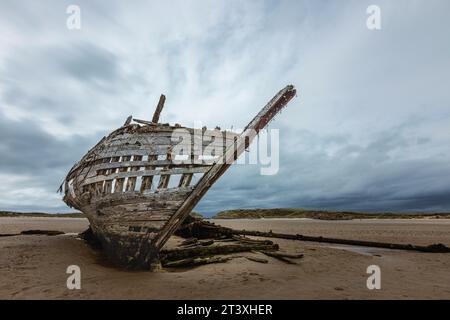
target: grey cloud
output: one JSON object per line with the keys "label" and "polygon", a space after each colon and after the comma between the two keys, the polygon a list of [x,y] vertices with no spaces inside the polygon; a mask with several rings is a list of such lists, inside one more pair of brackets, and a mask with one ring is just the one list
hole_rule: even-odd
{"label": "grey cloud", "polygon": [[47,199],[42,199],[41,206],[39,203],[29,204],[26,198],[14,204],[14,206],[6,205],[5,201],[9,203],[8,193],[15,194],[21,190],[36,190],[36,194],[44,194],[54,196],[59,185],[72,165],[99,139],[104,135],[100,133],[84,136],[75,135],[67,139],[59,139],[44,131],[35,123],[28,121],[12,121],[0,116],[0,133],[1,139],[0,150],[1,154],[0,161],[0,175],[18,177],[17,183],[9,185],[3,184],[3,196],[0,200],[0,208],[11,210],[39,210],[66,211],[71,210],[62,203],[52,201],[50,208]]}
{"label": "grey cloud", "polygon": [[38,174],[43,170],[51,170],[66,169],[70,168],[70,163],[76,162],[83,154],[83,150],[86,152],[90,145],[94,143],[96,138],[100,139],[102,136],[99,134],[87,137],[75,135],[68,139],[59,139],[42,130],[37,124],[30,121],[11,121],[2,116],[0,119],[0,130],[2,155],[0,159],[0,167],[3,172],[11,171],[32,174]]}
{"label": "grey cloud", "polygon": [[234,166],[210,191],[196,209],[211,214],[220,210],[241,207],[302,207],[349,210],[392,211],[419,210],[450,211],[449,196],[450,157],[448,128],[450,123],[448,84],[450,71],[448,34],[450,27],[447,16],[449,1],[379,1],[383,17],[383,30],[372,33],[365,28],[366,8],[371,1],[269,1],[245,2],[239,5],[228,1],[176,1],[171,3],[138,1],[131,7],[120,1],[78,1],[82,11],[82,30],[75,32],[65,29],[66,7],[71,1],[35,1],[5,2],[0,4],[0,27],[3,31],[0,46],[0,174],[10,185],[10,189],[0,189],[0,209],[61,210],[64,204],[54,196],[54,191],[70,166],[103,135],[120,125],[129,114],[148,119],[160,93],[165,93],[168,98],[162,120],[188,124],[199,119],[209,126],[241,128],[277,90],[288,83],[296,85],[301,93],[270,127],[280,129],[280,172],[274,176],[260,176],[258,166]]}
{"label": "grey cloud", "polygon": [[116,81],[121,78],[116,56],[112,53],[102,48],[97,47],[91,44],[82,44],[84,45],[79,45],[74,48],[67,49],[58,54],[60,58],[59,64],[68,74],[82,81],[89,81],[93,82],[98,81]]}
{"label": "grey cloud", "polygon": [[[450,185],[442,181],[442,177],[450,176],[450,165],[446,157],[436,158],[423,155],[420,159],[398,160],[388,155],[393,151],[401,152],[410,146],[418,144],[415,137],[407,138],[407,132],[415,122],[397,126],[377,135],[366,145],[353,145],[349,138],[329,136],[319,136],[307,131],[299,131],[295,134],[286,132],[280,136],[296,136],[303,145],[303,150],[315,150],[311,152],[298,152],[299,148],[290,149],[289,143],[281,141],[280,170],[276,176],[260,176],[258,166],[236,165],[213,189],[198,206],[197,210],[212,214],[218,206],[222,209],[270,207],[301,207],[314,209],[379,211],[447,211],[450,198]],[[332,155],[328,155],[323,152],[327,146],[339,142],[339,150]],[[357,156],[352,155],[350,150],[357,151]]]}

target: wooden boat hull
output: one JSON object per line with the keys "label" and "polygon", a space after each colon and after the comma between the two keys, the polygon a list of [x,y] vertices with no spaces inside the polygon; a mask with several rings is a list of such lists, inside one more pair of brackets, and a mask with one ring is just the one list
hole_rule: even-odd
{"label": "wooden boat hull", "polygon": [[192,191],[193,187],[187,187],[175,192],[172,190],[161,190],[157,193],[150,193],[142,195],[138,192],[129,192],[122,194],[111,194],[106,201],[95,201],[89,205],[83,207],[83,212],[87,213],[91,228],[97,238],[101,241],[102,245],[110,259],[116,264],[130,268],[139,267],[142,263],[142,259],[141,255],[145,253],[157,257],[157,250],[151,241],[155,239],[170,217],[188,194]]}
{"label": "wooden boat hull", "polygon": [[[288,86],[276,95],[249,124],[241,135],[225,131],[187,128],[177,125],[173,126],[139,120],[134,120],[142,124],[131,123],[130,117],[124,125],[105,137],[95,146],[69,171],[64,184],[64,200],[68,205],[85,213],[89,219],[92,231],[101,242],[105,251],[113,262],[129,268],[149,268],[158,258],[158,252],[207,191],[249,145],[258,132],[280,111],[295,94],[295,88]],[[182,151],[183,159],[176,159],[181,154],[173,151]],[[158,105],[159,112],[163,108]],[[212,156],[204,157],[205,153]]]}

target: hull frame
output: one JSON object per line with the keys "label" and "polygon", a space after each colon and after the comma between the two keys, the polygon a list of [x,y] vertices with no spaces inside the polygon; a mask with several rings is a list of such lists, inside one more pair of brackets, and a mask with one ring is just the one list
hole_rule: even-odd
{"label": "hull frame", "polygon": [[[141,120],[133,122],[130,116],[123,126],[102,139],[70,170],[63,184],[64,196],[63,200],[66,204],[87,214],[94,235],[100,240],[106,253],[114,263],[131,269],[150,269],[158,260],[158,253],[167,241],[210,188],[248,147],[261,130],[279,113],[296,94],[295,88],[289,85],[276,94],[249,123],[241,134],[226,131],[188,128],[177,125],[173,126]],[[158,104],[156,121],[158,120],[165,98]],[[183,153],[184,159],[176,159],[179,154],[174,152],[175,148]],[[191,136],[185,140],[182,135]],[[204,156],[205,149],[209,158]]]}

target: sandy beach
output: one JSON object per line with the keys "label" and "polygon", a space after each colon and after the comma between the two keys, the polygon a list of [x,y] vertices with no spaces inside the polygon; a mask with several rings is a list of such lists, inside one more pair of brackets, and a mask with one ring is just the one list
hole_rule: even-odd
{"label": "sandy beach", "polygon": [[[214,299],[414,299],[450,299],[450,254],[440,254],[359,247],[273,239],[284,253],[304,253],[304,257],[292,265],[258,254],[235,254],[236,258],[226,263],[208,265],[186,270],[164,270],[160,272],[130,272],[112,266],[100,252],[94,250],[83,241],[76,238],[77,233],[85,230],[88,225],[87,219],[67,218],[15,218],[5,217],[0,219],[0,234],[13,234],[32,229],[59,230],[67,234],[55,236],[35,235],[23,235],[0,237],[0,298],[7,299]],[[450,246],[450,221],[445,219],[323,221],[304,219],[269,219],[251,220],[241,219],[237,220],[214,220],[215,223],[239,229],[293,233],[317,236],[426,245],[440,243]],[[81,290],[69,290],[66,286],[67,277],[66,270],[69,265],[78,265],[81,269]],[[369,290],[366,286],[367,277],[366,270],[369,265],[378,265],[381,270],[381,290]],[[263,264],[245,259],[248,255],[258,256],[268,259],[269,263]]]}

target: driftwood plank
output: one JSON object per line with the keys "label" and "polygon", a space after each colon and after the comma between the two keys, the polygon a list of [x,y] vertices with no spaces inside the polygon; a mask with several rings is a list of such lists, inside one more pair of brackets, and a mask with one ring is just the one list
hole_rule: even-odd
{"label": "driftwood plank", "polygon": [[407,250],[423,252],[442,253],[450,253],[450,248],[442,244],[435,244],[427,246],[423,246],[407,244],[388,243],[368,241],[343,239],[312,236],[309,236],[297,234],[284,234],[269,232],[242,230],[232,230],[232,234],[249,235],[251,236],[266,237],[295,240],[306,241],[329,243],[350,245],[374,247],[390,249]]}
{"label": "driftwood plank", "polygon": [[296,264],[296,263],[288,259],[299,259],[303,257],[303,254],[297,255],[286,254],[277,252],[262,250],[261,250],[257,252],[260,252],[266,255],[274,258],[284,262],[288,264]]}
{"label": "driftwood plank", "polygon": [[245,258],[251,261],[254,261],[255,262],[267,264],[268,262],[268,260],[254,257],[249,256],[245,256]]}
{"label": "driftwood plank", "polygon": [[207,246],[202,246],[190,248],[178,248],[170,250],[161,250],[162,262],[165,259],[170,260],[183,259],[188,258],[194,256],[200,257],[201,256],[208,256],[215,255],[226,254],[256,250],[278,250],[278,245],[274,244],[273,245],[247,244],[231,244],[227,245]]}
{"label": "driftwood plank", "polygon": [[196,266],[215,263],[222,263],[227,262],[232,259],[234,258],[232,257],[206,257],[204,258],[189,258],[180,260],[163,262],[165,263],[161,264],[165,267],[185,267]]}
{"label": "driftwood plank", "polygon": [[124,124],[123,125],[123,126],[127,126],[131,123],[132,119],[132,118],[131,114],[126,120]]}

